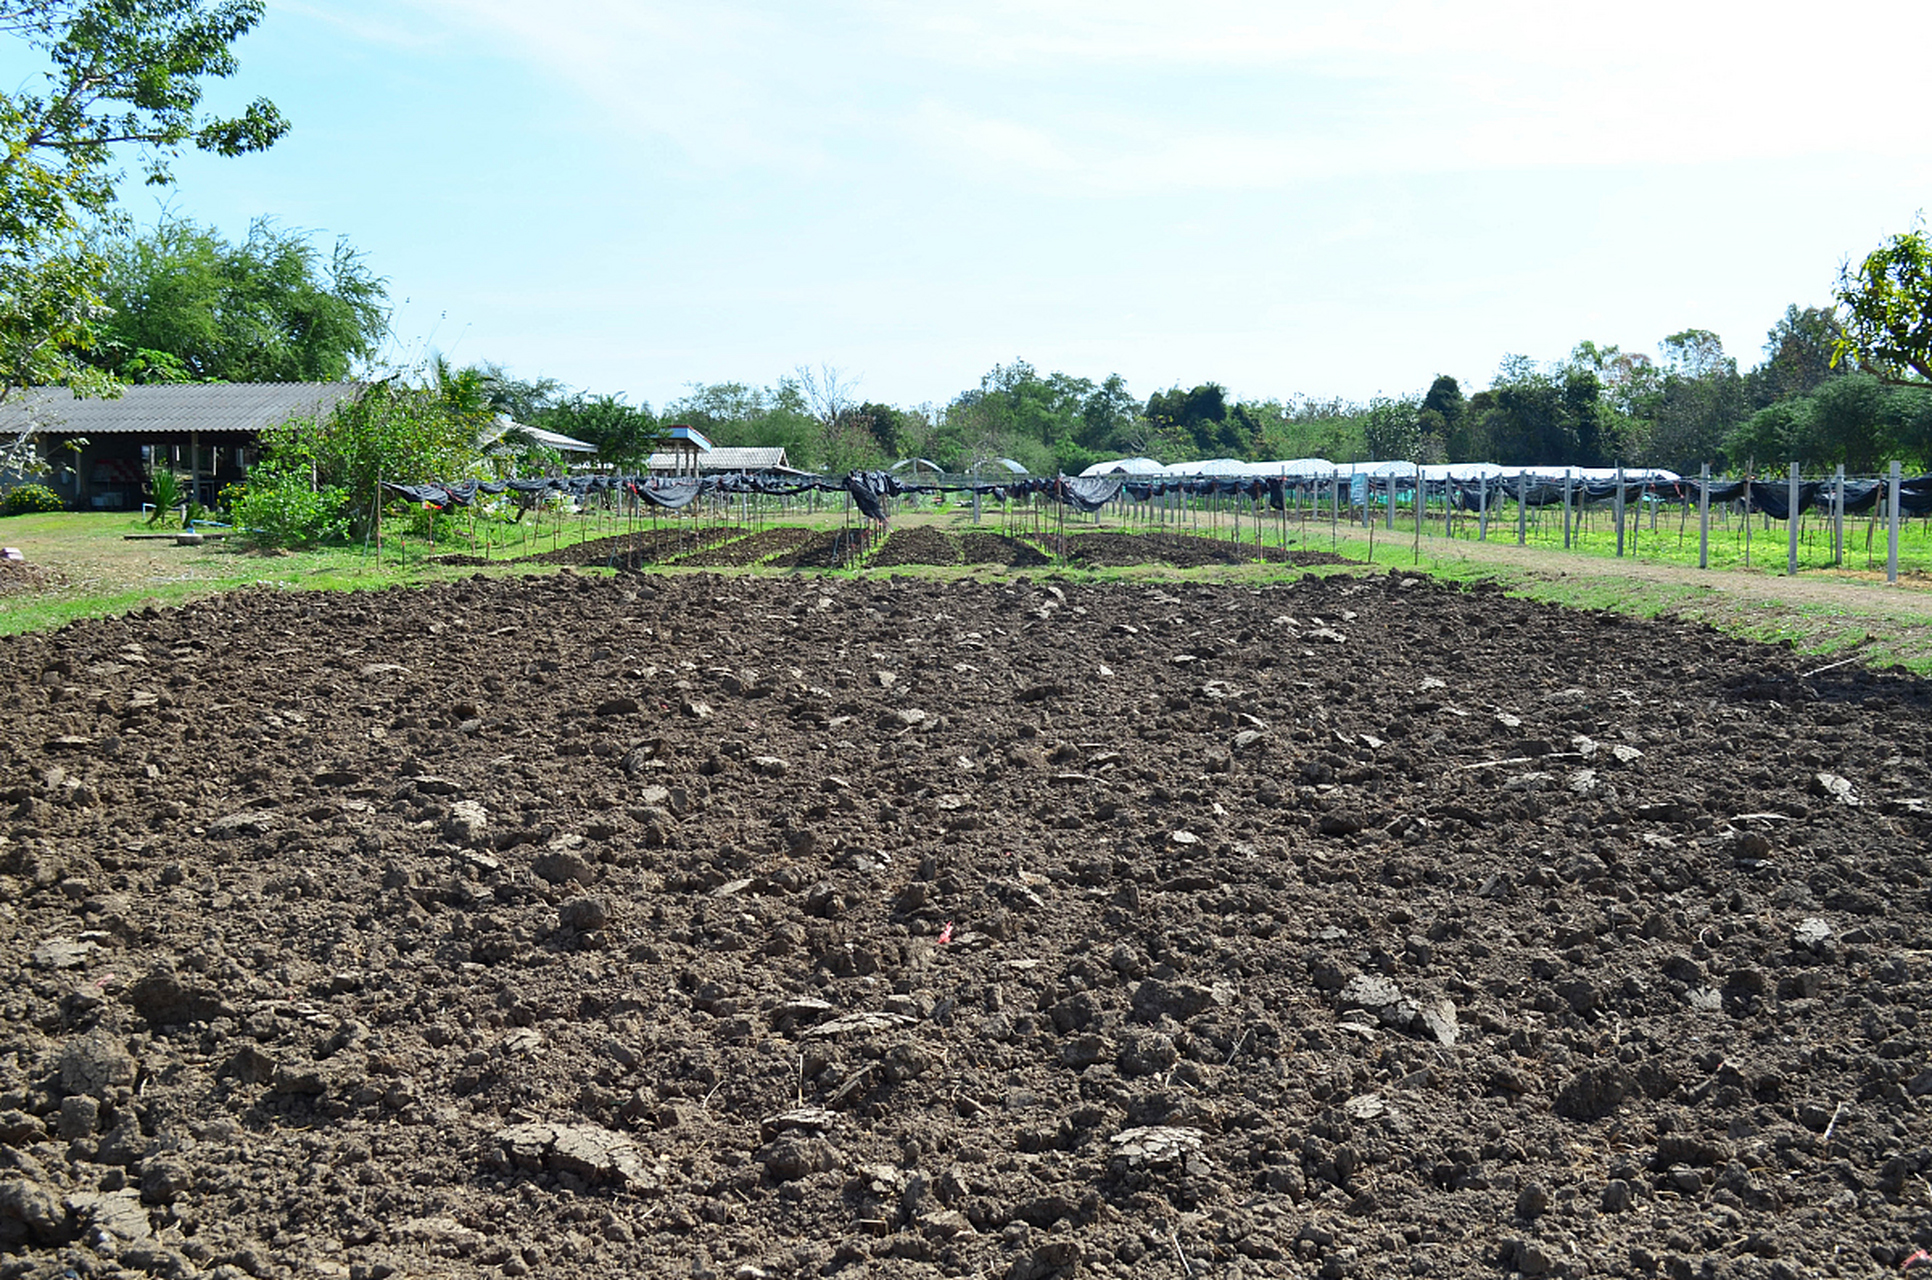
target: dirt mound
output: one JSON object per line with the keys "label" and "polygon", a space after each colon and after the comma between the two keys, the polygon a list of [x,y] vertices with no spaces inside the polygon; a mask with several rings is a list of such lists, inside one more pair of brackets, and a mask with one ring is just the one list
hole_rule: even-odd
{"label": "dirt mound", "polygon": [[763,530],[684,557],[677,562],[686,567],[750,567],[774,558],[794,553],[817,537],[810,529],[780,527]]}
{"label": "dirt mound", "polygon": [[997,564],[1017,568],[1043,567],[1052,565],[1051,558],[1029,543],[1014,537],[975,530],[960,532],[958,538],[963,562],[971,564]]}
{"label": "dirt mound", "polygon": [[908,565],[995,564],[1010,567],[1046,567],[1053,562],[1035,547],[1016,538],[975,529],[943,530],[927,526],[894,529],[886,542],[866,560],[867,568],[884,568]]}
{"label": "dirt mound", "polygon": [[1085,533],[1066,536],[1066,557],[1070,563],[1090,567],[1120,567],[1151,563],[1166,563],[1182,568],[1243,564],[1262,562],[1303,566],[1355,563],[1333,553],[1216,539],[1199,535],[1162,533],[1136,534],[1106,533]]}
{"label": "dirt mound", "polygon": [[737,537],[745,531],[733,526],[698,526],[694,524],[640,529],[635,532],[589,540],[554,550],[523,556],[480,557],[469,553],[455,553],[430,557],[428,563],[457,567],[482,567],[512,563],[547,564],[563,566],[635,569],[667,562],[693,552]]}
{"label": "dirt mound", "polygon": [[830,569],[843,568],[858,562],[881,535],[870,526],[856,525],[848,529],[815,533],[799,543],[795,549],[766,561],[773,567]]}
{"label": "dirt mound", "polygon": [[930,526],[914,526],[893,529],[887,538],[867,559],[867,567],[880,568],[913,565],[958,565],[962,558],[958,543],[948,533]]}
{"label": "dirt mound", "polygon": [[8,1275],[1133,1276],[1800,1276],[1891,1271],[1932,1238],[1925,1211],[1932,941],[1927,904],[1932,697],[1918,680],[1812,664],[1695,628],[1570,613],[1394,576],[1236,588],[562,575],[339,596],[254,592],[0,641],[8,820],[0,850],[0,1265]]}
{"label": "dirt mound", "polygon": [[20,594],[29,594],[56,589],[66,585],[66,579],[57,571],[23,560],[0,559],[0,596]]}
{"label": "dirt mound", "polygon": [[849,530],[817,531],[792,527],[780,527],[766,530],[676,561],[681,566],[711,567],[842,568],[855,562],[876,534],[868,528],[856,527]]}
{"label": "dirt mound", "polygon": [[732,525],[703,525],[681,522],[668,526],[643,528],[631,533],[591,540],[569,547],[529,557],[530,562],[578,567],[607,567],[634,568],[673,561],[742,536],[746,530]]}

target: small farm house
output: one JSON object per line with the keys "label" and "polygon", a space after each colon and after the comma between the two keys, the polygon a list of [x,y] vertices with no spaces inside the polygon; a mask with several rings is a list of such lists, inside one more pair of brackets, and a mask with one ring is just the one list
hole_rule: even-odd
{"label": "small farm house", "polygon": [[135,509],[140,506],[147,474],[155,467],[170,466],[187,477],[186,493],[210,507],[222,486],[240,481],[255,458],[261,432],[294,418],[320,418],[342,401],[359,396],[365,384],[343,383],[233,383],[132,385],[113,399],[80,399],[64,388],[31,388],[0,407],[0,443],[35,445],[39,460],[48,468],[47,482],[79,509]]}

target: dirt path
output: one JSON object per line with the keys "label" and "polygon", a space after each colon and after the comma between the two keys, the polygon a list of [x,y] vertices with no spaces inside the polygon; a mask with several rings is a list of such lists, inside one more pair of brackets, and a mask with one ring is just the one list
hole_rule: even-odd
{"label": "dirt path", "polygon": [[[1887,585],[1881,573],[1808,571],[1795,577],[1758,571],[1708,571],[1634,559],[1610,560],[1506,543],[1445,542],[1424,539],[1421,564],[1424,569],[1458,561],[1478,571],[1491,565],[1527,583],[1530,594],[1565,602],[1583,602],[1706,623],[1765,639],[1787,639],[1807,650],[1858,656],[1878,666],[1932,663],[1932,583],[1923,575],[1902,575],[1899,585]],[[1375,562],[1405,568],[1412,562],[1408,544],[1377,539]],[[1361,555],[1365,541],[1341,543]],[[1658,599],[1656,587],[1676,596]]]}

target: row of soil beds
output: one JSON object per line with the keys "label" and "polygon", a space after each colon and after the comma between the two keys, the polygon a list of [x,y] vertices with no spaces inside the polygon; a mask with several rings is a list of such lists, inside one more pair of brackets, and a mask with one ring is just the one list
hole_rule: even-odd
{"label": "row of soil beds", "polygon": [[[1129,534],[1099,532],[1068,535],[1065,540],[1065,557],[1070,564],[1083,567],[1124,567],[1159,562],[1183,568],[1264,563],[1299,566],[1336,565],[1356,562],[1329,552],[1290,547],[1266,546],[1186,534],[1164,533]],[[1051,537],[1043,542],[1051,549]]]}
{"label": "row of soil beds", "polygon": [[[774,568],[839,569],[861,563],[870,569],[915,566],[999,565],[1013,569],[1054,565],[1052,534],[1037,542],[978,529],[946,530],[924,525],[898,528],[883,536],[863,525],[837,531],[775,526],[752,533],[736,525],[666,527],[603,538],[523,558],[523,562],[590,567],[640,568],[662,564],[696,568]],[[1080,569],[1162,563],[1184,568],[1265,563],[1304,566],[1351,563],[1332,553],[1294,548],[1262,547],[1192,535],[1167,533],[1129,534],[1093,532],[1065,536],[1064,563]],[[432,558],[434,563],[467,567],[506,562],[457,553]]]}

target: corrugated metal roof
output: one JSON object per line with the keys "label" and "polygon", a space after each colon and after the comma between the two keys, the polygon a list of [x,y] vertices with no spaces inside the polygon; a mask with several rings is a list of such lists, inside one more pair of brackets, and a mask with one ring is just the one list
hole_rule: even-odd
{"label": "corrugated metal roof", "polygon": [[[696,466],[702,472],[754,472],[787,467],[786,450],[781,447],[713,447],[709,452],[697,455]],[[653,471],[674,471],[692,466],[692,455],[677,453],[653,453],[646,466]]]}
{"label": "corrugated metal roof", "polygon": [[524,428],[538,443],[562,452],[571,452],[594,453],[598,451],[596,445],[559,433],[533,427]]}
{"label": "corrugated metal roof", "polygon": [[513,428],[523,431],[538,443],[561,452],[594,453],[598,451],[595,445],[563,434],[515,422],[506,416],[499,414],[492,425],[479,434],[479,444],[486,446],[495,444],[506,432]]}
{"label": "corrugated metal roof", "polygon": [[687,443],[701,451],[709,451],[714,447],[709,439],[695,428],[687,425],[680,424],[666,428],[665,435],[673,441]]}
{"label": "corrugated metal roof", "polygon": [[0,434],[10,436],[28,427],[50,434],[94,436],[112,434],[162,435],[195,432],[258,432],[296,417],[323,416],[340,401],[360,395],[366,383],[229,383],[130,385],[116,399],[77,399],[65,388],[35,388],[0,406]]}

